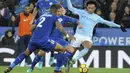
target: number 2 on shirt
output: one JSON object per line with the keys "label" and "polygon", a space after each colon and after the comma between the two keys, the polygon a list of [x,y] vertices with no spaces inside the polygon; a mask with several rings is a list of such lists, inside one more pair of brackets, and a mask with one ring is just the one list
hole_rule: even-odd
{"label": "number 2 on shirt", "polygon": [[42,27],[42,25],[41,25],[45,20],[47,18],[43,17],[40,19],[40,21],[37,26],[38,27]]}

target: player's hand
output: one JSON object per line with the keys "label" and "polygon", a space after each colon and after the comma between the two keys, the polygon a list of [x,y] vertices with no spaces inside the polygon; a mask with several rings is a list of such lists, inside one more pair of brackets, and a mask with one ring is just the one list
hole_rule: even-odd
{"label": "player's hand", "polygon": [[80,24],[78,25],[79,29],[83,28],[82,24]]}
{"label": "player's hand", "polygon": [[120,27],[123,32],[127,32],[127,31],[124,26],[125,25],[121,24],[121,27]]}

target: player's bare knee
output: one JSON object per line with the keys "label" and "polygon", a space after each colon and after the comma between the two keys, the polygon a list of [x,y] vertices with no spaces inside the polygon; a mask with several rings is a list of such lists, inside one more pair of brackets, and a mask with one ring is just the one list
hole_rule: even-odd
{"label": "player's bare knee", "polygon": [[84,41],[86,42],[82,42],[84,43],[81,45],[85,46],[83,47],[86,48],[90,49],[92,47],[92,43],[88,41]]}
{"label": "player's bare knee", "polygon": [[75,49],[71,46],[67,46],[66,49],[68,51],[72,53],[74,53]]}
{"label": "player's bare knee", "polygon": [[27,49],[25,52],[25,53],[28,57],[32,52]]}
{"label": "player's bare knee", "polygon": [[44,55],[44,51],[40,50],[38,53],[39,56],[43,56]]}

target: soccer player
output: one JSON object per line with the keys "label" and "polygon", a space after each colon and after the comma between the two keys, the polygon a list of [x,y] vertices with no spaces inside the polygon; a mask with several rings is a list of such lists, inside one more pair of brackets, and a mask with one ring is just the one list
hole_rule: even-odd
{"label": "soccer player", "polygon": [[[4,72],[4,73],[8,73],[19,63],[25,58],[27,57],[33,52],[37,49],[39,49],[39,48],[44,51],[54,51],[52,50],[63,52],[68,51],[71,55],[74,51],[74,49],[72,48],[64,48],[63,50],[63,46],[62,46],[58,43],[54,41],[49,37],[51,34],[51,33],[55,27],[56,26],[58,30],[69,37],[69,35],[64,31],[63,27],[60,23],[59,21],[58,23],[58,17],[56,16],[59,16],[61,12],[62,7],[60,6],[62,5],[56,4],[54,5],[52,5],[50,9],[50,12],[39,17],[36,22],[37,26],[30,41],[28,45],[28,47],[25,52],[21,53],[15,60]],[[73,40],[75,38],[71,36]]]}
{"label": "soccer player", "polygon": [[[64,48],[68,48],[68,50],[71,46],[71,48],[73,47],[70,45],[69,44],[66,40],[65,42],[64,36],[56,27],[55,29],[52,33],[51,35],[51,39],[57,42],[63,46]],[[66,59],[63,58],[66,58],[65,56],[67,55],[65,54],[69,54],[68,52],[64,54],[65,53],[61,53],[59,52],[56,58],[57,58],[56,68],[55,69],[54,73],[62,73],[61,69],[62,65],[62,64],[66,64],[65,63],[68,61]],[[78,24],[79,28],[82,28],[82,26],[77,19],[72,18],[64,15],[61,15],[58,19],[62,25],[63,27],[64,25],[65,24],[69,22],[73,22],[74,24]],[[37,55],[36,55],[34,60],[33,61],[31,67],[26,71],[28,72],[32,72],[34,68],[34,67],[36,64],[44,54],[44,51],[40,50]],[[60,14],[65,14],[64,8],[63,10],[62,8],[62,13]],[[63,62],[63,60],[65,60],[67,61],[65,61],[64,62],[64,63]],[[72,55],[68,56],[70,57]]]}
{"label": "soccer player", "polygon": [[91,1],[91,0],[86,3],[86,7],[85,10],[78,9],[73,7],[70,0],[67,0],[68,9],[74,13],[78,14],[79,15],[79,19],[80,23],[84,26],[83,27],[82,29],[77,28],[76,31],[75,35],[74,36],[76,37],[76,41],[72,41],[71,44],[72,46],[76,48],[79,47],[80,47],[81,43],[83,45],[84,49],[80,51],[78,55],[74,58],[73,57],[72,61],[68,62],[69,66],[68,67],[76,61],[82,57],[86,54],[87,54],[89,50],[92,46],[92,36],[94,35],[92,35],[94,27],[97,23],[102,23],[107,25],[111,27],[117,27],[122,28],[120,29],[124,32],[126,31],[124,27],[122,26],[124,25],[119,25],[113,22],[112,22],[105,20],[96,14],[94,13],[97,6],[96,1]]}
{"label": "soccer player", "polygon": [[[29,23],[32,24],[33,23],[36,16],[39,10],[41,16],[43,14],[47,12],[48,12],[51,5],[59,3],[57,0],[38,0],[36,4],[36,8],[35,6],[33,13],[33,18],[31,22]],[[54,53],[52,51],[51,54],[52,52],[49,62],[50,65],[54,63]],[[38,67],[40,70],[42,67],[43,62],[44,58],[42,56],[39,62]],[[63,9],[65,10],[64,7]]]}
{"label": "soccer player", "polygon": [[[38,12],[39,10],[40,15],[41,15],[49,11],[49,9],[51,6],[51,5],[59,3],[56,1],[58,0],[38,0],[36,4],[36,6],[33,11],[33,18],[31,22],[29,23],[32,24],[33,23]],[[39,62],[38,67],[40,70],[42,67],[42,65],[44,58],[42,57]],[[54,59],[53,58],[53,57],[51,57],[49,63],[52,63]],[[51,55],[53,56],[53,54]]]}

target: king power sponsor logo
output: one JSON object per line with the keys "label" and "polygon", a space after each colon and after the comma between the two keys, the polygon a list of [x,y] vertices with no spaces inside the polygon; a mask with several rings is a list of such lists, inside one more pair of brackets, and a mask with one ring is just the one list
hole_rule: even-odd
{"label": "king power sponsor logo", "polygon": [[96,37],[97,36],[93,37],[93,41],[94,45],[98,46],[102,46],[100,45],[105,46],[109,46],[107,45],[112,46],[130,46],[130,37],[104,37],[106,36]]}

